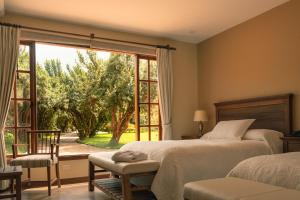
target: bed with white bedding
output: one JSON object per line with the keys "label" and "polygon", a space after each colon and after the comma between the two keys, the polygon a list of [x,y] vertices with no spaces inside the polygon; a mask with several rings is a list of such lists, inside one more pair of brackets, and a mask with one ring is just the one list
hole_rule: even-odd
{"label": "bed with white bedding", "polygon": [[187,183],[184,187],[184,195],[185,199],[190,200],[206,199],[207,200],[227,200],[231,199],[242,200],[264,200],[271,199],[269,200],[296,199],[300,199],[300,152],[294,152],[292,153],[265,155],[259,156],[247,159],[241,162],[231,170],[227,177],[214,179],[196,181]]}
{"label": "bed with white bedding", "polygon": [[247,159],[241,162],[235,167],[232,169],[228,175],[228,177],[233,177],[255,181],[272,185],[279,186],[291,189],[300,190],[300,152],[291,152],[293,153],[278,154],[274,155],[260,156],[252,158]]}
{"label": "bed with white bedding", "polygon": [[[245,130],[238,128],[228,134],[230,124],[226,129],[218,128],[214,139],[210,134],[202,139],[177,141],[143,142],[136,142],[123,146],[120,150],[127,150],[140,151],[148,154],[150,159],[156,160],[160,162],[160,167],[153,181],[151,189],[159,200],[178,200],[183,199],[183,187],[185,183],[196,180],[223,177],[238,163],[243,160],[255,156],[282,152],[282,144],[279,139],[280,135],[275,134],[271,134],[253,132],[249,134],[245,134],[249,126]],[[281,132],[288,135],[292,128],[291,122],[292,102],[292,94],[267,97],[225,102],[215,104],[216,108],[216,118],[217,122],[230,120],[251,119],[256,119],[250,126],[250,129],[269,129]],[[239,140],[232,139],[237,136]]]}
{"label": "bed with white bedding", "polygon": [[183,199],[183,187],[185,183],[198,180],[223,177],[238,163],[243,160],[254,156],[261,155],[271,154],[272,150],[270,146],[263,141],[253,140],[243,140],[237,141],[225,139],[211,140],[203,140],[200,139],[196,140],[167,141],[155,142],[136,142],[128,144],[122,147],[121,150],[127,150],[140,151],[148,154],[150,160],[156,160],[160,162],[160,167],[153,181],[151,189],[152,191],[159,200],[176,200]]}

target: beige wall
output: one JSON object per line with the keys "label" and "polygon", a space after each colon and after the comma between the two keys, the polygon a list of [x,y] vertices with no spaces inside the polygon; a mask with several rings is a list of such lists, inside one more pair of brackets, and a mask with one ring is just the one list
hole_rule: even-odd
{"label": "beige wall", "polygon": [[[77,160],[61,161],[60,164],[60,168],[61,178],[63,179],[67,179],[81,177],[87,177],[88,175],[88,161],[87,159],[83,159],[81,160]],[[31,175],[31,179],[40,181],[47,180],[47,173],[46,168],[35,168],[37,169],[32,169]],[[27,169],[23,169],[23,177],[22,177],[25,181],[27,178]],[[52,177],[55,177],[55,169],[53,166],[51,172]]]}
{"label": "beige wall", "polygon": [[300,113],[300,86],[299,82],[300,74],[300,28],[299,24],[300,14],[300,0],[292,0],[292,1],[282,5],[268,12],[235,27],[203,42],[198,45],[199,89],[199,107],[207,109],[211,117],[209,124],[210,129],[215,122],[215,116],[213,103],[228,100],[279,94],[288,93],[295,93],[295,98],[294,121],[296,130],[300,128],[299,111]]}
{"label": "beige wall", "polygon": [[[173,59],[174,75],[174,109],[173,113],[174,127],[174,139],[179,139],[181,135],[190,135],[196,132],[197,126],[192,120],[194,110],[197,109],[198,100],[197,90],[198,92],[197,83],[197,45],[169,40],[162,38],[150,37],[114,31],[100,29],[98,28],[73,24],[69,24],[50,20],[27,17],[20,15],[9,13],[0,19],[1,21],[42,28],[70,32],[85,34],[93,33],[97,36],[139,42],[154,44],[170,44],[178,49],[174,53]],[[76,161],[67,161],[61,162],[61,172],[63,178],[82,177],[87,175],[87,160],[80,160]],[[41,179],[44,173],[40,170],[36,170],[33,174],[34,179]]]}

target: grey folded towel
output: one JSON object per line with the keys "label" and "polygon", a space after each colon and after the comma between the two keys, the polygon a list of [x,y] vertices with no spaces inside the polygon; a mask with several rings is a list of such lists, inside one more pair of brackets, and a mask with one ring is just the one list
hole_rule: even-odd
{"label": "grey folded towel", "polygon": [[118,162],[135,162],[139,161],[146,160],[148,159],[148,155],[144,153],[136,151],[132,151],[126,150],[128,151],[119,151],[113,154],[112,159],[113,161]]}

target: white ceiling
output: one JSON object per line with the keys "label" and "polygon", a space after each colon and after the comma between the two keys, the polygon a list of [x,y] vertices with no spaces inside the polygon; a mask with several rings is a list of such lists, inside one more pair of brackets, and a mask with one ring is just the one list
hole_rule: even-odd
{"label": "white ceiling", "polygon": [[40,17],[75,23],[90,25],[98,27],[147,35],[164,37],[181,41],[196,43],[213,36],[227,29],[265,12],[290,0],[0,0],[0,15],[1,13],[1,2],[4,2],[4,7],[5,11]]}

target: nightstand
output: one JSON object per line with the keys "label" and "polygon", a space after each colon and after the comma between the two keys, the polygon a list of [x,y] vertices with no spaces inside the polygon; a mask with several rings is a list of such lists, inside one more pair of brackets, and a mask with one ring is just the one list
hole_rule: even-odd
{"label": "nightstand", "polygon": [[283,141],[283,151],[284,153],[289,152],[293,152],[300,151],[300,137],[284,137],[280,139],[284,140]]}
{"label": "nightstand", "polygon": [[[7,166],[4,168],[0,168],[0,180],[10,180],[11,182],[10,184],[11,194],[8,194],[0,195],[0,199],[4,199],[12,197],[16,197],[16,200],[21,200],[21,187],[22,189],[21,182],[22,168],[21,166]],[[16,191],[17,192],[13,193],[13,183],[16,182]]]}
{"label": "nightstand", "polygon": [[182,138],[180,139],[184,140],[197,139],[199,138],[193,135],[185,135],[180,137]]}

